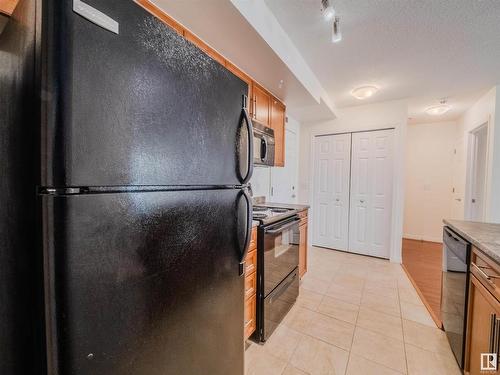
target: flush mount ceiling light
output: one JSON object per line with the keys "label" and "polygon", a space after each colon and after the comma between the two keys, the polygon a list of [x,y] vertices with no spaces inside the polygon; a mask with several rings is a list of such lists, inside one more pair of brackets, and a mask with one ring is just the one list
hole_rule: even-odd
{"label": "flush mount ceiling light", "polygon": [[366,85],[354,89],[351,91],[351,95],[360,100],[363,100],[368,98],[372,96],[378,91],[378,87],[371,85]]}
{"label": "flush mount ceiling light", "polygon": [[342,39],[342,34],[340,30],[340,24],[339,26],[340,21],[339,17],[335,17],[335,20],[333,24],[332,33],[332,41],[333,43],[337,43],[341,41]]}
{"label": "flush mount ceiling light", "polygon": [[322,8],[323,16],[326,21],[332,20],[335,16],[335,11],[329,0],[322,0]]}
{"label": "flush mount ceiling light", "polygon": [[425,112],[430,115],[436,116],[445,114],[447,112],[451,109],[451,105],[446,104],[446,100],[442,99],[444,100],[441,100],[439,105],[432,106],[426,109]]}

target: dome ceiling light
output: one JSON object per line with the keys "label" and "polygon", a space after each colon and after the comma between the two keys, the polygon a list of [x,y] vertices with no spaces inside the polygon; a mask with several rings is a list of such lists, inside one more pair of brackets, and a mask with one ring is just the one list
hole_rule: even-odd
{"label": "dome ceiling light", "polygon": [[442,115],[449,111],[451,108],[451,106],[445,103],[447,103],[446,99],[442,99],[439,105],[435,105],[427,108],[425,111],[428,114],[433,116],[437,116]]}
{"label": "dome ceiling light", "polygon": [[354,89],[351,91],[351,95],[356,98],[360,100],[363,100],[372,97],[379,90],[378,87],[371,85],[366,85]]}

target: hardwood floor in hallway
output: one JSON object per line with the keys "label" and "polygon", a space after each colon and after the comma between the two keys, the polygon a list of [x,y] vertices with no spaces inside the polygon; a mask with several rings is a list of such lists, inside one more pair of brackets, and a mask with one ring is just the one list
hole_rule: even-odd
{"label": "hardwood floor in hallway", "polygon": [[403,239],[402,256],[403,267],[407,273],[429,311],[433,319],[439,327],[441,324],[440,308],[441,294],[442,262],[442,244],[433,242],[405,239]]}

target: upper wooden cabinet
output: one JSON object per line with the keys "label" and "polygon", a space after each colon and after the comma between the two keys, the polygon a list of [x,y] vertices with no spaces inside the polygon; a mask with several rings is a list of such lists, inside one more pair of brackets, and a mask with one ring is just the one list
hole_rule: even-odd
{"label": "upper wooden cabinet", "polygon": [[253,115],[252,94],[252,79],[246,74],[233,64],[227,60],[226,59],[225,64],[226,68],[238,77],[248,84],[247,106],[247,110],[251,118]]}
{"label": "upper wooden cabinet", "polygon": [[7,16],[11,16],[15,9],[19,0],[0,0],[0,13],[7,15]]}
{"label": "upper wooden cabinet", "polygon": [[275,166],[284,166],[285,154],[285,114],[286,108],[284,104],[276,98],[267,90],[258,84],[249,76],[229,61],[199,38],[168,15],[149,0],[134,0],[140,5],[158,18],[185,38],[194,44],[212,58],[224,66],[230,71],[248,84],[248,92],[247,109],[252,119],[266,126],[273,128],[275,135]]}
{"label": "upper wooden cabinet", "polygon": [[140,5],[144,8],[162,21],[177,32],[177,33],[184,36],[184,28],[179,23],[169,16],[149,0],[136,0],[136,3]]}
{"label": "upper wooden cabinet", "polygon": [[199,38],[188,30],[184,28],[184,36],[186,39],[194,44],[203,51],[209,56],[222,65],[225,66],[225,60],[219,53],[209,46]]}
{"label": "upper wooden cabinet", "polygon": [[270,115],[271,95],[263,88],[254,82],[253,85],[253,119],[262,124],[266,126],[270,127]]}
{"label": "upper wooden cabinet", "polygon": [[275,98],[271,98],[271,102],[270,127],[274,130],[275,142],[275,166],[283,167],[285,159],[285,107],[280,101]]}

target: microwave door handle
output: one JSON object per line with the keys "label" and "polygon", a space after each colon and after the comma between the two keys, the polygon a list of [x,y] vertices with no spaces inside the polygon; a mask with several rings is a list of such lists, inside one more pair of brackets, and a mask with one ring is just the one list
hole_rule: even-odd
{"label": "microwave door handle", "polygon": [[[242,178],[241,183],[244,184],[248,183],[248,182],[252,176],[253,172],[253,160],[254,156],[253,141],[253,125],[243,104],[242,113],[242,117],[245,123],[247,129],[248,139],[248,146],[247,153],[248,157],[247,162],[247,172],[246,176]],[[246,102],[246,98],[244,95],[244,103]]]}
{"label": "microwave door handle", "polygon": [[261,140],[261,151],[260,156],[262,161],[265,161],[267,158],[267,153],[268,147],[267,140],[264,136]]}

